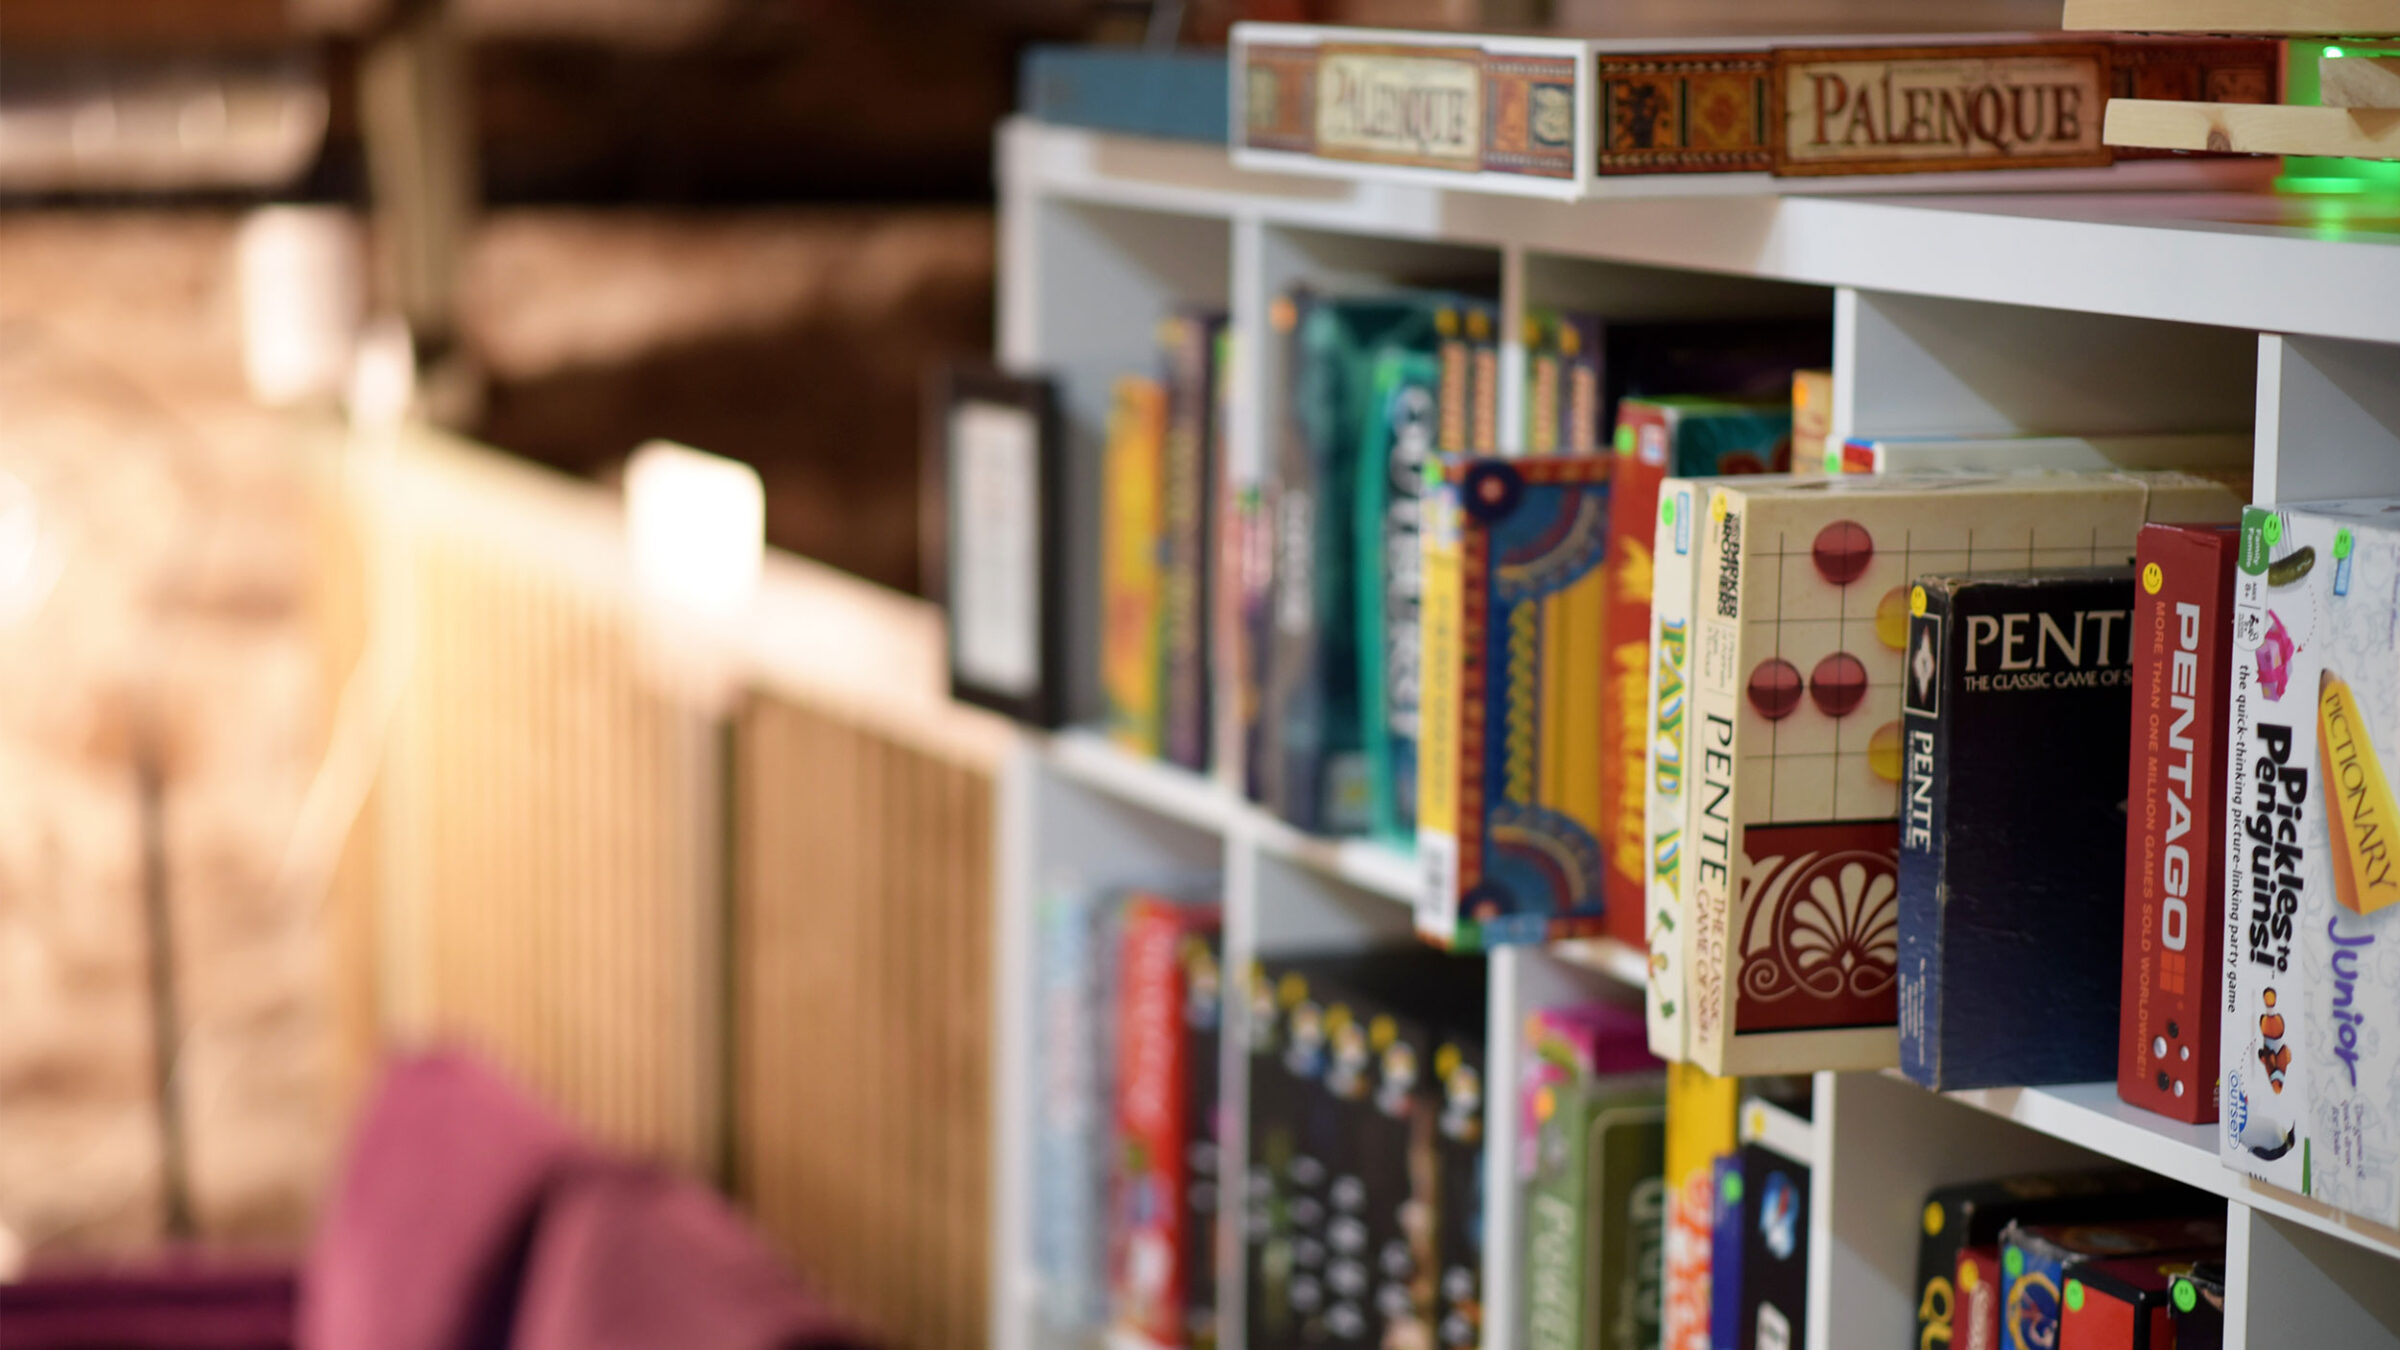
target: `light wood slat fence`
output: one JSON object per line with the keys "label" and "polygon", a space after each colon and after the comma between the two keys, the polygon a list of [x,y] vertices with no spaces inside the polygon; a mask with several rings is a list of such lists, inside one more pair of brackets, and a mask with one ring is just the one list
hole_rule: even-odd
{"label": "light wood slat fence", "polygon": [[771,556],[756,617],[733,654],[741,692],[728,713],[672,691],[648,674],[614,494],[431,435],[410,435],[387,478],[355,509],[381,567],[368,604],[397,610],[409,665],[370,800],[338,877],[335,955],[359,987],[374,989],[384,1047],[450,1038],[482,1048],[605,1140],[724,1181],[801,1270],[899,1350],[975,1350],[984,1343],[988,1197],[989,926],[994,774],[1010,734],[994,718],[950,704],[942,691],[941,625],[931,608],[789,557]]}

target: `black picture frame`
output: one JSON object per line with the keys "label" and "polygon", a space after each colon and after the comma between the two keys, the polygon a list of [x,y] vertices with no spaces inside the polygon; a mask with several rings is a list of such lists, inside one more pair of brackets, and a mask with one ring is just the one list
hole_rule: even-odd
{"label": "black picture frame", "polygon": [[1064,450],[1056,384],[1046,376],[1015,374],[981,364],[959,364],[936,372],[928,402],[928,515],[923,532],[940,556],[924,559],[926,591],[943,605],[950,694],[955,699],[1045,730],[1064,725],[1068,701],[1064,684]]}

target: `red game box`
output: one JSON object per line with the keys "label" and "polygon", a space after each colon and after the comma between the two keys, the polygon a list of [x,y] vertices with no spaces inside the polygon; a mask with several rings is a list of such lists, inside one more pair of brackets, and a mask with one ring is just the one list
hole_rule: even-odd
{"label": "red game box", "polygon": [[1188,1170],[1194,1076],[1214,1067],[1194,1063],[1196,1038],[1186,1034],[1186,1009],[1192,995],[1182,948],[1187,937],[1215,934],[1220,919],[1217,908],[1179,904],[1140,895],[1128,902],[1122,920],[1116,1098],[1117,1146],[1112,1183],[1111,1279],[1113,1319],[1158,1346],[1184,1345],[1193,1254],[1211,1241],[1208,1223],[1189,1206]]}
{"label": "red game box", "polygon": [[2198,1261],[2221,1255],[2221,1249],[2181,1253],[2091,1259],[2069,1268],[2056,1350],[2179,1350],[2170,1312],[2171,1287],[2178,1276],[2188,1276]]}
{"label": "red game box", "polygon": [[2190,1123],[2214,1122],[2218,1116],[2219,1013],[2222,967],[2226,695],[2232,634],[2230,607],[2239,534],[2231,528],[2151,524],[2137,536],[2131,729],[2118,1084],[2123,1101]]}

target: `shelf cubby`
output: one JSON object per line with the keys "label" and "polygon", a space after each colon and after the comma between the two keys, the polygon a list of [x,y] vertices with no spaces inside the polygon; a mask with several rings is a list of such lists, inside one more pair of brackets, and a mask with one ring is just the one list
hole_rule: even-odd
{"label": "shelf cubby", "polygon": [[[1272,300],[1294,282],[1342,293],[1430,282],[1499,301],[1507,388],[1520,385],[1519,317],[1531,306],[1589,307],[1627,318],[1827,314],[1836,347],[1835,431],[1871,435],[2255,429],[2255,495],[2262,503],[2400,491],[2400,238],[2366,210],[2262,195],[2148,192],[1877,197],[1734,195],[1535,202],[1396,182],[1350,182],[1233,169],[1223,149],[1115,137],[1018,121],[1003,129],[1002,353],[1011,363],[1060,375],[1077,437],[1077,492],[1097,496],[1096,435],[1110,377],[1148,362],[1150,324],[1168,304],[1199,299],[1227,305],[1240,341],[1228,451],[1234,475],[1257,475],[1273,438],[1282,356],[1266,329]],[[2400,1345],[2400,1235],[2249,1181],[2217,1163],[2215,1126],[2184,1126],[2119,1103],[2108,1082],[1935,1095],[1891,1074],[1816,1074],[1809,1118],[1769,1122],[1814,1170],[1808,1344],[1822,1350],[1910,1343],[1921,1202],[1931,1185],[2064,1164],[2128,1163],[2226,1197],[2229,1229],[2228,1346]],[[1069,864],[1215,865],[1226,879],[1227,970],[1256,953],[1407,940],[1416,864],[1405,848],[1305,836],[1241,799],[1229,769],[1206,777],[1136,759],[1089,732],[1027,737],[1002,791],[1000,1135],[993,1347],[1008,1350],[1055,1344],[1030,1315],[1023,1069],[1033,1028],[1021,1005],[1031,897],[1045,870]],[[1643,955],[1608,943],[1491,953],[1485,1350],[1521,1350],[1512,1076],[1528,1011],[1589,998],[1637,999]],[[1220,1281],[1222,1350],[1243,1350],[1238,1280]],[[1231,1053],[1223,1066],[1228,1107],[1243,1102],[1245,1065]],[[1238,1272],[1238,1234],[1220,1233],[1221,1272]],[[1227,1163],[1240,1158],[1239,1109],[1228,1109]],[[1503,449],[1514,449],[1519,409],[1503,405]]]}

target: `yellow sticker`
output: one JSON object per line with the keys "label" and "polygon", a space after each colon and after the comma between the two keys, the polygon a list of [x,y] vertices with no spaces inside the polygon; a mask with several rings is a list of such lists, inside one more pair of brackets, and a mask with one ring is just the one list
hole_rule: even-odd
{"label": "yellow sticker", "polygon": [[2141,581],[2146,594],[2156,595],[2163,585],[2163,570],[2157,562],[2144,565],[2141,575]]}
{"label": "yellow sticker", "polygon": [[1972,1264],[1962,1264],[1958,1269],[1958,1283],[1961,1291],[1972,1294],[1978,1287],[1980,1282],[1980,1268]]}
{"label": "yellow sticker", "polygon": [[1923,617],[1927,610],[1927,597],[1925,589],[1922,585],[1912,587],[1910,598],[1910,613],[1914,616]]}
{"label": "yellow sticker", "polygon": [[1750,1117],[1750,1132],[1753,1138],[1758,1138],[1765,1134],[1767,1126],[1767,1117],[1763,1108],[1759,1107],[1753,1107]]}
{"label": "yellow sticker", "polygon": [[1924,1209],[1922,1221],[1925,1233],[1929,1236],[1939,1236],[1945,1225],[1945,1213],[1942,1205],[1937,1202],[1927,1204]]}
{"label": "yellow sticker", "polygon": [[1727,503],[1722,494],[1711,495],[1710,506],[1712,522],[1721,523],[1728,511]]}

